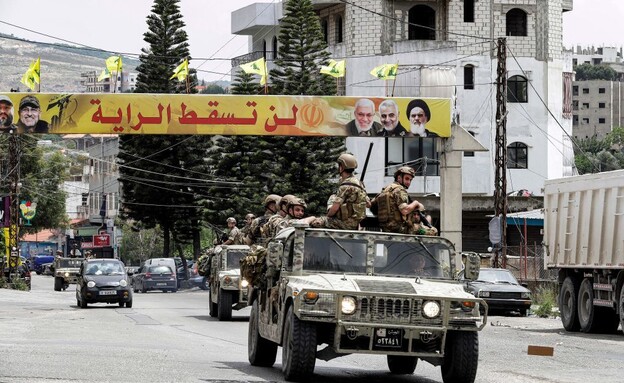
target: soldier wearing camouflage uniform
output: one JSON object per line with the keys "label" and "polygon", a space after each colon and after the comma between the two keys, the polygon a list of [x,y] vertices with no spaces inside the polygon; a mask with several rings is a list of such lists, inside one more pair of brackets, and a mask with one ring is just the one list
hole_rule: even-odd
{"label": "soldier wearing camouflage uniform", "polygon": [[381,231],[408,234],[414,234],[414,226],[411,219],[412,212],[416,210],[425,210],[424,206],[416,200],[410,202],[407,191],[415,174],[413,168],[406,166],[398,168],[394,175],[395,181],[384,188],[380,194],[371,203],[377,207],[379,223]]}
{"label": "soldier wearing camouflage uniform", "polygon": [[275,194],[271,194],[264,198],[265,215],[255,218],[251,223],[249,232],[245,240],[246,244],[249,245],[257,244],[263,246],[268,242],[269,237],[267,237],[268,233],[263,233],[263,228],[268,222],[271,216],[277,213],[277,206],[281,199],[281,196]]}
{"label": "soldier wearing camouflage uniform", "polygon": [[226,232],[227,238],[227,240],[223,242],[223,246],[224,245],[243,244],[238,242],[240,238],[240,232],[238,228],[236,226],[236,219],[232,217],[228,217],[230,218],[227,218],[227,222],[228,228]]}
{"label": "soldier wearing camouflage uniform", "polygon": [[358,230],[360,221],[365,218],[368,198],[365,188],[362,182],[353,175],[353,173],[357,167],[357,159],[351,154],[345,153],[340,155],[337,161],[339,169],[340,179],[340,184],[336,193],[331,198],[332,203],[327,212],[327,216],[315,218],[305,221],[314,227],[323,227],[335,229],[352,230]]}
{"label": "soldier wearing camouflage uniform", "polygon": [[278,204],[278,212],[269,218],[268,223],[262,228],[268,238],[273,238],[284,226],[285,228],[284,220],[288,213],[287,210],[287,205],[291,198],[295,198],[294,195],[287,194],[281,198]]}

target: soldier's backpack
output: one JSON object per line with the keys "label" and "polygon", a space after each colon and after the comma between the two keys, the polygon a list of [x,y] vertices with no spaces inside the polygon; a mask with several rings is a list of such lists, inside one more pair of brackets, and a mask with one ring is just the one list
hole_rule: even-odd
{"label": "soldier's backpack", "polygon": [[[392,216],[393,212],[391,207],[394,202],[392,198],[392,194],[395,188],[392,184],[382,190],[371,202],[370,211],[377,216],[379,223],[382,224],[386,223],[392,220]],[[400,219],[401,217],[397,217]]]}

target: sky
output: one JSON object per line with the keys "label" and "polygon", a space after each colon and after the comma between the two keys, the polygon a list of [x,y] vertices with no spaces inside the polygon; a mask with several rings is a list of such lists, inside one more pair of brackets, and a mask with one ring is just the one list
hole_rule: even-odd
{"label": "sky", "polygon": [[[0,32],[36,41],[51,42],[62,42],[40,34],[42,34],[114,52],[138,54],[147,45],[143,40],[143,35],[147,30],[146,17],[151,11],[154,0],[0,0]],[[271,3],[277,0],[181,0],[179,4],[189,39],[191,56],[195,58],[224,58],[229,60],[193,60],[189,66],[216,73],[199,72],[199,77],[208,80],[229,80],[230,59],[248,52],[248,37],[231,35],[231,13],[235,10],[257,2]],[[576,45],[613,46],[620,47],[624,45],[624,0],[574,0],[574,10],[564,14],[564,46],[570,48]],[[17,25],[20,29],[5,23]],[[41,33],[29,32],[25,29]]]}

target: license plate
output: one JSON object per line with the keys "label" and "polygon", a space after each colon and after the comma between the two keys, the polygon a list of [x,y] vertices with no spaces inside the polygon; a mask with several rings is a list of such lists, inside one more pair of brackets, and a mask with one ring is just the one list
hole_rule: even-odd
{"label": "license plate", "polygon": [[102,290],[104,291],[99,291],[99,295],[115,295],[118,293],[114,290]]}
{"label": "license plate", "polygon": [[165,286],[168,284],[166,283],[156,283],[156,286]]}
{"label": "license plate", "polygon": [[399,329],[388,329],[380,328],[375,330],[374,343],[377,347],[394,348],[401,348],[402,344],[402,331]]}

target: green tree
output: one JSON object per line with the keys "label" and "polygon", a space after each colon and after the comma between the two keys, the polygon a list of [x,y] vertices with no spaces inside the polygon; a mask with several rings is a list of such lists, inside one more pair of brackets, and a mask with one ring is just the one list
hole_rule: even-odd
{"label": "green tree", "polygon": [[[124,198],[123,205],[123,217],[139,221],[147,228],[154,228],[158,225],[163,231],[163,256],[170,256],[171,239],[176,243],[193,243],[195,255],[200,253],[200,208],[196,191],[194,187],[203,182],[198,174],[205,174],[205,165],[203,159],[211,139],[201,136],[177,136],[123,135],[120,140],[120,176]],[[144,48],[139,59],[136,93],[187,93],[187,83],[170,78],[175,67],[186,58],[190,58],[187,33],[183,30],[185,25],[179,10],[179,0],[155,0],[151,13],[147,18],[148,31],[144,35],[144,41],[149,44],[149,48]],[[188,81],[190,93],[195,93],[197,82],[195,70],[190,69]]]}
{"label": "green tree", "polygon": [[576,73],[575,77],[576,81],[597,80],[603,80],[616,81],[618,76],[616,71],[608,65],[593,65],[586,63],[580,65],[576,65],[574,69]]}
{"label": "green tree", "polygon": [[[313,8],[310,0],[288,0],[285,5],[284,15],[280,25],[278,56],[275,60],[276,68],[270,72],[271,86],[272,93],[291,95],[333,95],[337,92],[333,78],[320,73],[320,67],[327,64],[330,56],[322,32],[319,19]],[[308,205],[308,211],[313,214],[320,214],[325,212],[328,197],[334,192],[335,186],[329,180],[337,177],[335,160],[344,149],[344,138],[276,137],[273,153],[278,160],[275,174],[281,175],[276,181],[276,189],[305,198]]]}
{"label": "green tree", "polygon": [[212,83],[212,84],[205,85],[207,86],[199,93],[204,94],[223,94],[227,93],[225,89],[217,84]]}

